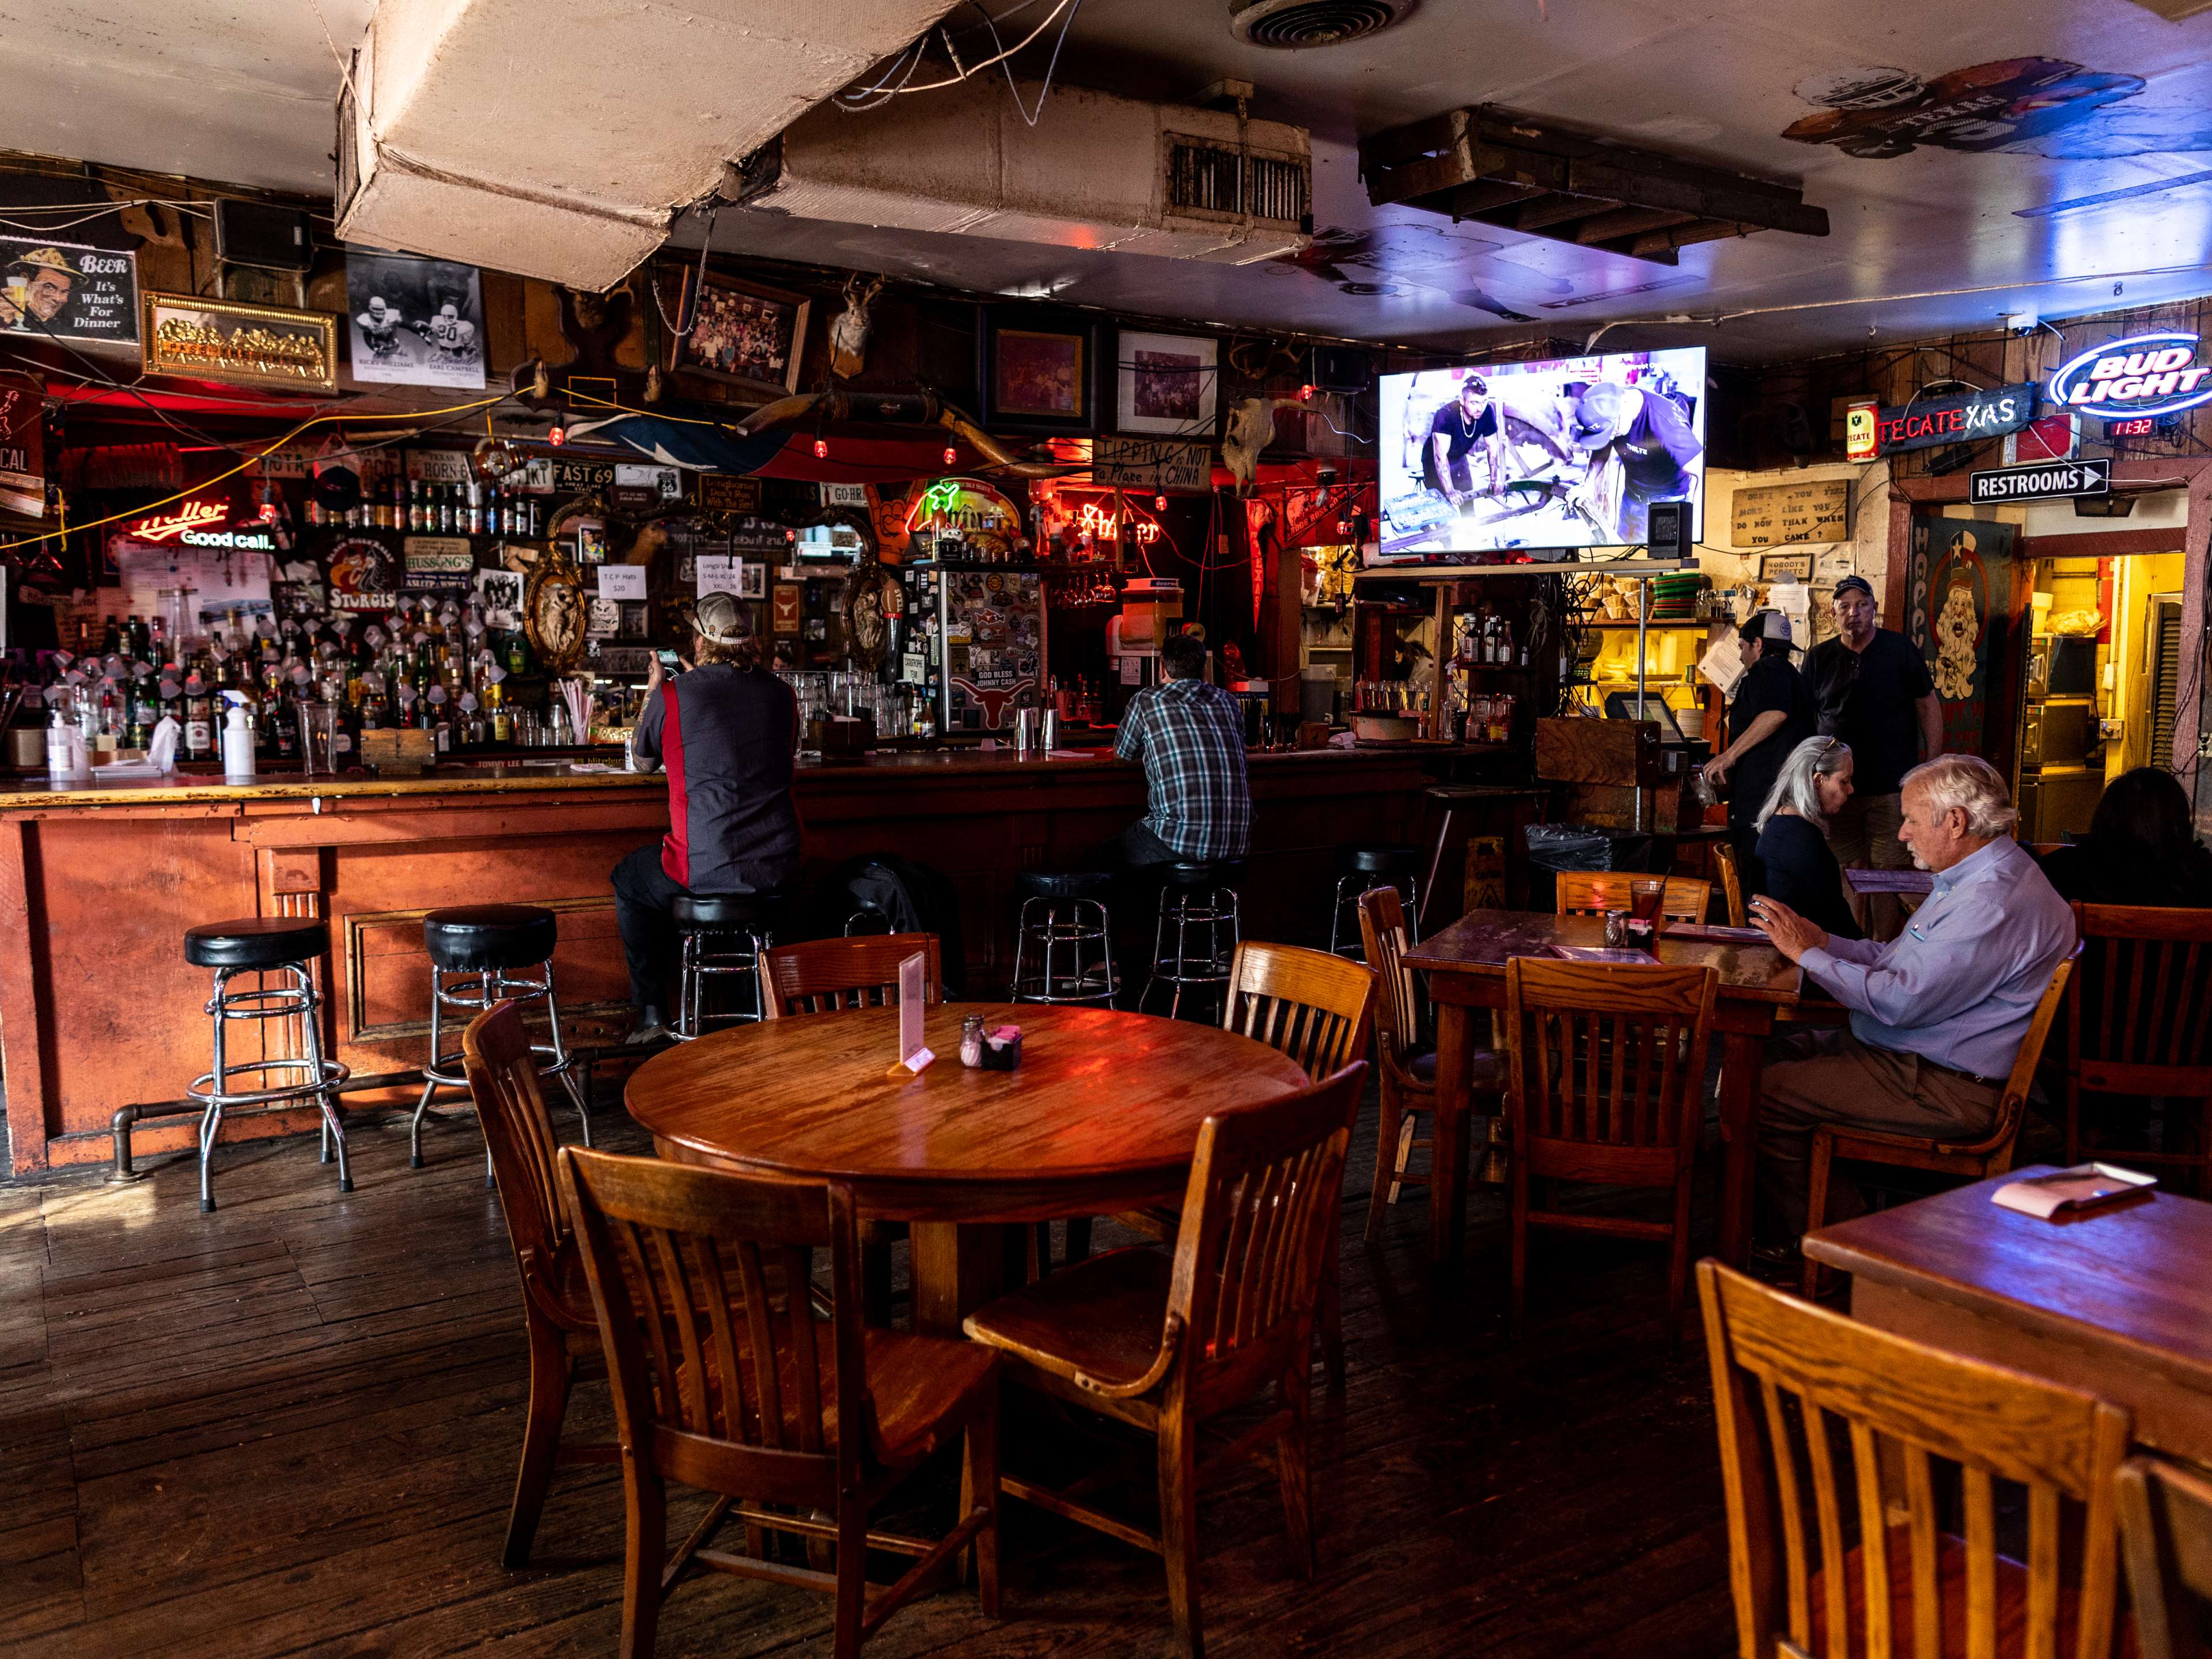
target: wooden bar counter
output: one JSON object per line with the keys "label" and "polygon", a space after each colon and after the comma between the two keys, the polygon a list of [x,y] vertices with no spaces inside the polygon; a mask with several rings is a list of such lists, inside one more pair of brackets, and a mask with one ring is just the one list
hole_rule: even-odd
{"label": "wooden bar counter", "polygon": [[[183,961],[183,933],[192,925],[248,915],[324,916],[331,923],[331,953],[320,965],[326,1048],[368,1085],[347,1096],[350,1104],[392,1103],[412,1094],[404,1076],[427,1058],[428,974],[420,922],[428,909],[465,903],[529,902],[559,914],[557,975],[564,1013],[586,1042],[627,1022],[627,988],[607,877],[620,856],[667,829],[665,780],[556,764],[459,764],[419,778],[272,779],[235,787],[204,775],[70,786],[0,781],[0,1057],[14,1170],[106,1159],[111,1115],[122,1104],[173,1102],[209,1061],[208,975]],[[940,750],[880,755],[845,765],[802,764],[797,786],[811,882],[835,864],[861,854],[896,854],[942,871],[960,892],[969,995],[996,990],[1011,966],[1013,875],[1025,867],[1070,866],[1143,811],[1142,772],[1109,757],[1015,758],[1009,751]],[[1280,939],[1326,933],[1334,845],[1347,839],[1408,840],[1417,835],[1420,787],[1452,749],[1422,747],[1252,756],[1255,822],[1252,872],[1243,890],[1247,933]],[[170,1117],[135,1129],[134,1146],[151,1153],[195,1145],[192,1121]],[[240,1119],[226,1139],[313,1127],[312,1112]],[[251,1052],[251,1028],[237,1028],[234,1057]]]}

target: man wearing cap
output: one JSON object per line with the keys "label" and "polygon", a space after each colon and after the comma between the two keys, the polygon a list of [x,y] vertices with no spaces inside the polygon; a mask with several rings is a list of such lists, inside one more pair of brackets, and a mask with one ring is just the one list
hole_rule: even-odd
{"label": "man wearing cap", "polygon": [[616,906],[637,1016],[630,1041],[645,1042],[660,1034],[665,1025],[665,978],[676,941],[670,919],[675,900],[688,894],[775,894],[788,887],[800,869],[800,827],[792,796],[797,714],[794,696],[781,678],[760,667],[751,620],[734,595],[716,591],[699,597],[693,618],[692,666],[665,682],[657,653],[629,746],[633,770],[665,767],[669,781],[671,829],[661,842],[633,851],[612,872]]}
{"label": "man wearing cap", "polygon": [[1731,783],[1728,822],[1745,891],[1761,892],[1765,888],[1755,853],[1758,834],[1754,823],[1786,758],[1802,740],[1814,734],[1814,708],[1810,695],[1791,659],[1794,646],[1789,618],[1780,611],[1758,612],[1738,630],[1739,650],[1747,670],[1735,689],[1729,712],[1730,744],[1703,769],[1709,784]]}
{"label": "man wearing cap", "polygon": [[1430,490],[1462,503],[1475,491],[1468,455],[1479,446],[1486,454],[1489,494],[1496,495],[1503,483],[1504,449],[1499,413],[1489,396],[1488,385],[1480,375],[1470,374],[1461,384],[1453,400],[1438,409],[1431,420],[1423,454],[1424,483]]}
{"label": "man wearing cap", "polygon": [[[1590,470],[1577,495],[1598,523],[1607,523],[1623,543],[1640,542],[1647,532],[1648,506],[1654,501],[1687,499],[1696,493],[1696,479],[1689,470],[1704,447],[1679,406],[1652,392],[1603,380],[1586,387],[1577,400],[1571,434],[1577,446],[1590,453]],[[1613,501],[1617,491],[1618,514],[1594,510],[1595,502]]]}
{"label": "man wearing cap", "polygon": [[65,256],[56,248],[40,248],[21,257],[9,264],[4,293],[0,293],[0,324],[12,329],[34,328],[52,322],[70,302],[76,272]]}
{"label": "man wearing cap", "polygon": [[[1854,794],[1828,825],[1828,841],[1840,866],[1888,870],[1911,869],[1910,854],[1899,841],[1902,779],[1915,765],[1943,753],[1942,708],[1924,656],[1902,634],[1876,626],[1877,605],[1870,583],[1853,574],[1838,581],[1833,592],[1838,636],[1814,646],[1807,654],[1803,673],[1814,704],[1817,734],[1841,738],[1855,756]],[[1898,930],[1900,912],[1894,895],[1875,895],[1863,902],[1861,919],[1869,939],[1890,939]]]}

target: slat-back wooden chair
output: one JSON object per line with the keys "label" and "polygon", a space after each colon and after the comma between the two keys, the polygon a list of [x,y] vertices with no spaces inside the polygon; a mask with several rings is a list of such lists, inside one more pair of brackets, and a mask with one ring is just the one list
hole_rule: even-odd
{"label": "slat-back wooden chair", "polygon": [[[1431,1143],[1416,1136],[1418,1114],[1434,1111],[1437,1093],[1435,1048],[1427,1040],[1423,1012],[1424,994],[1417,975],[1402,962],[1409,939],[1397,890],[1385,886],[1359,896],[1358,905],[1364,954],[1377,975],[1379,999],[1375,1026],[1381,1114],[1375,1171],[1364,1237],[1370,1243],[1378,1237],[1384,1205],[1396,1203],[1404,1185],[1431,1186],[1430,1175],[1408,1171],[1412,1152]],[[1502,1055],[1485,1049],[1472,1055],[1471,1109],[1486,1115],[1497,1111],[1502,1093],[1504,1067]]]}
{"label": "slat-back wooden chair", "polygon": [[[1222,1026],[1290,1055],[1316,1081],[1332,1076],[1353,1060],[1364,1058],[1371,1040],[1378,979],[1371,967],[1331,953],[1290,945],[1244,940],[1237,946],[1224,999]],[[1321,1290],[1319,1327],[1327,1374],[1333,1383],[1346,1376],[1340,1289],[1333,1238],[1329,1267]],[[1175,1238],[1180,1218],[1176,1210],[1163,1207],[1123,1214],[1119,1220],[1162,1241]]]}
{"label": "slat-back wooden chair", "polygon": [[[835,1655],[849,1659],[887,1618],[970,1545],[983,1613],[997,1617],[997,1357],[969,1343],[865,1328],[860,1316],[856,1219],[848,1187],[763,1180],[660,1161],[562,1148],[560,1167],[574,1214],[610,1370],[622,1448],[627,1521],[621,1652],[629,1659],[652,1654],[662,1602],[692,1565],[833,1595]],[[939,1448],[965,1436],[963,1491],[956,1525],[935,1541],[873,1531],[868,1516],[880,1500]],[[665,1560],[667,1481],[714,1493],[714,1503],[672,1559]],[[836,1545],[834,1572],[770,1560],[757,1539],[774,1530]],[[869,1547],[919,1558],[896,1583],[870,1598],[864,1565]],[[817,1320],[808,1294],[816,1251],[829,1255],[832,1317]],[[717,1530],[733,1514],[745,1525],[750,1554],[711,1548]]]}
{"label": "slat-back wooden chair", "polygon": [[601,1354],[599,1328],[574,1231],[561,1201],[555,1164],[558,1146],[546,1107],[529,1037],[515,1003],[505,1000],[471,1022],[462,1037],[465,1071],[483,1131],[523,1293],[531,1373],[521,1461],[501,1560],[510,1570],[526,1566],[556,1463],[617,1462],[620,1450],[615,1443],[560,1443],[565,1412],[580,1361],[595,1368]]}
{"label": "slat-back wooden chair", "polygon": [[[2116,1583],[2113,1478],[2131,1433],[2129,1413],[2095,1396],[1900,1338],[1779,1292],[1708,1259],[1698,1269],[1716,1401],[1730,1546],[1730,1577],[1741,1654],[1838,1659],[1909,1654],[1915,1659],[1988,1659],[2025,1653],[2035,1659],[2105,1659],[2112,1649]],[[2027,1488],[2027,1559],[2024,1565],[1997,1553],[1998,1483]],[[1943,1522],[1954,1463],[1964,1536],[1946,1530]],[[2061,1528],[2062,1499],[2086,1506],[2085,1524]]]}
{"label": "slat-back wooden chair", "polygon": [[[1201,1125],[1171,1262],[1153,1249],[1129,1249],[1092,1258],[969,1315],[963,1328],[973,1340],[1005,1352],[1009,1379],[1157,1437],[1160,1531],[1155,1535],[1079,1499],[1089,1483],[1060,1492],[1008,1478],[1006,1492],[1164,1557],[1174,1631],[1188,1659],[1204,1651],[1197,1589],[1196,1486],[1218,1467],[1273,1443],[1294,1565],[1310,1577],[1316,1565],[1308,1474],[1309,1357],[1319,1286],[1329,1278],[1345,1158],[1366,1066],[1358,1060],[1326,1081],[1274,1100],[1210,1116]],[[1195,1439],[1203,1421],[1252,1400],[1273,1384],[1278,1408],[1200,1468]]]}
{"label": "slat-back wooden chair", "polygon": [[939,940],[934,933],[913,933],[834,938],[773,947],[759,955],[762,1007],[769,1019],[854,1008],[896,1006],[900,963],[918,951],[926,956],[925,987],[927,1004],[936,1006],[941,997]]}
{"label": "slat-back wooden chair", "polygon": [[[2069,1164],[2090,1155],[2176,1167],[2200,1196],[2212,1196],[2212,910],[2076,904],[2074,908],[2084,951],[2066,1001],[2065,1070],[2066,1156]],[[2081,1127],[2083,1093],[2166,1098],[2166,1144],[2155,1152],[2087,1142]],[[2193,1141],[2187,1151],[2175,1145],[2183,1114],[2194,1114]]]}
{"label": "slat-back wooden chair", "polygon": [[[1815,1127],[1810,1143],[1807,1222],[1808,1231],[1824,1226],[1835,1160],[1840,1159],[1931,1172],[1951,1178],[1953,1186],[1984,1179],[2010,1170],[2027,1098],[2048,1036],[2053,1027],[2081,951],[2080,944],[2057,968],[2039,1001],[2002,1094],[1990,1133],[1967,1143],[1822,1123]],[[1802,1264],[1801,1286],[1804,1296],[1817,1296],[1825,1279],[1820,1265],[1807,1256]]]}
{"label": "slat-back wooden chair", "polygon": [[[1609,910],[1628,911],[1632,908],[1631,881],[1650,878],[1639,872],[1560,872],[1556,875],[1556,915],[1596,915]],[[1662,900],[1662,915],[1668,920],[1702,923],[1706,918],[1712,884],[1698,878],[1668,876]]]}
{"label": "slat-back wooden chair", "polygon": [[2212,1480],[2157,1460],[2136,1458],[2124,1464],[2117,1477],[2117,1502],[2122,1540],[2142,1659],[2212,1659]]}
{"label": "slat-back wooden chair", "polygon": [[[1523,1322],[1528,1236],[1532,1228],[1574,1229],[1668,1243],[1668,1297],[1669,1340],[1679,1336],[1688,1280],[1690,1206],[1696,1149],[1702,1127],[1705,1061],[1719,976],[1712,968],[1639,967],[1515,958],[1507,963],[1508,1120],[1511,1152],[1511,1314],[1516,1334]],[[1674,1214],[1665,1222],[1535,1206],[1531,1188],[1538,1179],[1672,1188]]]}
{"label": "slat-back wooden chair", "polygon": [[1719,874],[1729,926],[1740,928],[1747,925],[1745,899],[1735,848],[1725,842],[1715,842],[1711,847],[1711,855]]}

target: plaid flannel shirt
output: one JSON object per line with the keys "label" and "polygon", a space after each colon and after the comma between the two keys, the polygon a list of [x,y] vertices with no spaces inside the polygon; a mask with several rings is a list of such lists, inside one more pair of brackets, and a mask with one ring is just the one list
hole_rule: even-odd
{"label": "plaid flannel shirt", "polygon": [[1251,814],[1241,710],[1235,698],[1211,684],[1194,678],[1171,680],[1133,696],[1120,722],[1115,751],[1122,759],[1143,763],[1147,779],[1149,807],[1144,821],[1167,847],[1188,860],[1241,858],[1249,849]]}

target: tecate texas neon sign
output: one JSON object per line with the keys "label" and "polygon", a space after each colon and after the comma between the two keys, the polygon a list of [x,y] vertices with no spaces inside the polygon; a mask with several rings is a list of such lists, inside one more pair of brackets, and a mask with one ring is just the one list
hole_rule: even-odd
{"label": "tecate texas neon sign", "polygon": [[2199,336],[2192,332],[2161,331],[2112,340],[2084,352],[2061,366],[2051,378],[2051,399],[2060,407],[2102,418],[2117,419],[2168,414],[2212,401],[2212,366],[2197,362]]}

